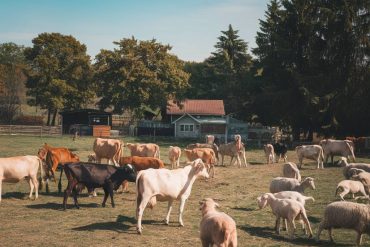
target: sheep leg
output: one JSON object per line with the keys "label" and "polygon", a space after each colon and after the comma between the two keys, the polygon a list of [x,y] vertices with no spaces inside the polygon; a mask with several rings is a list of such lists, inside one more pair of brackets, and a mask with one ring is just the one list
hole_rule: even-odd
{"label": "sheep leg", "polygon": [[168,210],[167,215],[165,221],[166,225],[169,225],[169,221],[170,215],[172,208],[173,200],[169,200],[171,201],[168,201]]}
{"label": "sheep leg", "polygon": [[323,225],[321,222],[318,228],[318,230],[316,236],[316,241],[319,241],[320,240],[320,236],[323,229]]}
{"label": "sheep leg", "polygon": [[328,233],[330,241],[330,242],[334,242],[334,240],[332,234],[332,228],[328,228]]}
{"label": "sheep leg", "polygon": [[357,241],[357,246],[360,246],[362,241],[362,233],[358,232],[357,234],[357,238],[356,243]]}
{"label": "sheep leg", "polygon": [[301,214],[301,217],[305,223],[307,228],[308,228],[309,234],[309,238],[311,238],[313,234],[312,231],[309,221],[305,212],[304,210]]}
{"label": "sheep leg", "polygon": [[339,195],[342,201],[344,201],[344,196],[348,194],[349,193],[349,189],[347,188],[343,188],[343,190]]}
{"label": "sheep leg", "polygon": [[294,237],[294,233],[296,228],[294,221],[295,220],[289,220],[288,225],[289,225],[288,234],[290,239],[292,239]]}
{"label": "sheep leg", "polygon": [[276,217],[275,230],[278,235],[280,235],[280,217],[278,216]]}

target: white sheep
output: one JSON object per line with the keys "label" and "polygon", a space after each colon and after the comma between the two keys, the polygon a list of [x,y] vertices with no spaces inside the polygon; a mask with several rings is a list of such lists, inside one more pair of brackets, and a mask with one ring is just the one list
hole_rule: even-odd
{"label": "white sheep", "polygon": [[273,213],[276,217],[276,230],[277,234],[280,234],[280,218],[286,219],[289,226],[288,231],[290,239],[294,236],[294,232],[296,228],[295,225],[294,220],[300,217],[304,222],[309,232],[309,238],[313,237],[312,236],[312,230],[309,221],[307,217],[306,211],[302,203],[292,199],[281,199],[277,198],[271,193],[266,193],[257,199],[259,201],[258,205],[260,209],[261,209],[267,206],[267,203],[271,208]]}
{"label": "white sheep", "polygon": [[289,178],[294,178],[298,180],[299,181],[301,181],[301,177],[300,172],[296,164],[292,162],[288,162],[283,165],[283,176]]}
{"label": "white sheep", "polygon": [[364,185],[359,181],[347,180],[342,180],[342,181],[338,183],[335,194],[336,197],[339,190],[343,190],[342,191],[339,195],[342,201],[343,200],[344,202],[344,196],[350,193],[352,194],[352,198],[354,198],[354,194],[359,193],[361,193],[363,196],[368,197],[365,191]]}
{"label": "white sheep", "polygon": [[353,168],[361,169],[367,172],[370,172],[370,164],[362,163],[349,163],[347,162],[347,158],[343,157],[341,157],[338,162],[338,166],[339,165],[343,167],[343,174],[346,179],[349,179],[351,176],[351,174],[349,174],[350,169]]}
{"label": "white sheep", "polygon": [[341,228],[352,229],[357,232],[357,245],[361,245],[362,235],[364,233],[370,234],[370,206],[363,204],[341,201],[331,203],[327,206],[325,210],[323,219],[320,224],[317,233],[316,238],[318,242],[322,230],[327,229],[329,234],[330,241],[333,242],[332,232],[332,228]]}
{"label": "white sheep", "polygon": [[350,177],[353,178],[355,180],[360,181],[364,186],[365,192],[368,194],[370,194],[370,173],[362,170],[361,169],[357,169],[355,170],[352,168],[349,173],[350,173],[354,174]]}
{"label": "white sheep", "polygon": [[171,168],[174,169],[179,167],[180,166],[181,148],[180,148],[176,146],[170,146],[169,148],[169,152],[168,156],[171,164]]}
{"label": "white sheep", "polygon": [[200,202],[200,209],[202,212],[202,219],[200,223],[200,238],[202,242],[203,247],[215,246],[236,247],[237,245],[237,235],[236,224],[234,220],[228,215],[222,212],[218,212],[215,208],[220,206],[210,198],[206,198]]}
{"label": "white sheep", "polygon": [[307,177],[301,181],[301,182],[296,179],[293,178],[277,177],[271,181],[270,186],[270,191],[271,193],[275,193],[283,191],[296,191],[302,194],[303,194],[305,189],[309,187],[314,190],[315,190],[315,188],[314,179],[310,177]]}

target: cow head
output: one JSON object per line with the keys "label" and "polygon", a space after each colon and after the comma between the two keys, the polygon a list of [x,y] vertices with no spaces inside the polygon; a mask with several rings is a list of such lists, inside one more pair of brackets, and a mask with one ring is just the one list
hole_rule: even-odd
{"label": "cow head", "polygon": [[136,180],[136,174],[137,176],[136,169],[130,164],[128,164],[121,167],[117,168],[118,170],[116,171],[125,176],[125,180],[127,180],[131,182],[135,182]]}
{"label": "cow head", "polygon": [[205,165],[201,159],[197,159],[193,161],[192,164],[194,171],[196,177],[200,176],[205,178],[209,178],[209,174],[207,170],[208,170],[206,165]]}
{"label": "cow head", "polygon": [[47,152],[47,149],[43,147],[39,149],[38,152],[38,156],[41,160],[45,161]]}

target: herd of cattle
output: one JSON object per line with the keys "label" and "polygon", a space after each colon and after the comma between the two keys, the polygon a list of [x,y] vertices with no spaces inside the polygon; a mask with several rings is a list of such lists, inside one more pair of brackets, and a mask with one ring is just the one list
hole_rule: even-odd
{"label": "herd of cattle", "polygon": [[[51,178],[55,178],[55,173],[58,167],[62,167],[58,187],[60,193],[62,186],[61,181],[63,170],[69,183],[64,191],[63,208],[66,209],[68,197],[72,195],[75,207],[79,208],[77,196],[86,187],[89,194],[94,194],[96,188],[102,188],[105,194],[102,204],[104,208],[109,195],[114,208],[114,192],[122,185],[122,190],[127,190],[128,182],[136,182],[136,209],[137,229],[138,233],[142,234],[142,221],[143,213],[146,207],[153,208],[157,201],[168,201],[168,209],[165,221],[168,225],[173,203],[176,199],[180,201],[179,217],[179,225],[184,226],[182,217],[185,203],[190,195],[193,184],[198,177],[210,178],[215,176],[215,167],[220,159],[220,165],[224,164],[224,156],[231,156],[230,166],[235,160],[240,167],[248,165],[245,154],[245,146],[242,142],[240,135],[235,135],[235,140],[227,144],[216,145],[213,136],[207,136],[206,143],[197,143],[188,145],[183,151],[187,159],[187,166],[179,168],[182,150],[176,146],[170,146],[168,156],[172,169],[166,169],[164,163],[160,158],[160,150],[158,144],[135,144],[129,143],[123,144],[120,140],[96,138],[93,144],[93,153],[88,155],[88,162],[80,162],[80,158],[65,147],[52,147],[46,144],[40,149],[37,156],[24,156],[0,158],[0,203],[2,182],[17,182],[25,178],[30,184],[30,199],[35,189],[35,198],[38,198],[38,188],[45,184],[47,193],[49,189],[48,183]],[[305,231],[311,238],[312,232],[305,208],[305,201],[315,199],[303,195],[305,188],[315,189],[314,178],[308,177],[301,179],[300,170],[304,158],[317,161],[317,168],[324,168],[323,164],[330,156],[333,163],[333,156],[342,156],[339,163],[344,167],[344,174],[347,179],[338,184],[336,193],[342,191],[339,196],[343,201],[329,204],[325,211],[324,218],[319,227],[317,239],[323,229],[328,229],[329,235],[332,241],[331,228],[347,228],[356,230],[358,234],[357,244],[361,243],[362,233],[370,233],[370,207],[363,204],[344,201],[344,197],[348,193],[361,193],[363,198],[369,199],[370,185],[370,164],[357,163],[348,163],[347,159],[351,158],[355,162],[354,147],[353,142],[349,140],[336,140],[326,139],[321,141],[319,145],[304,145],[296,147],[296,151],[299,162],[298,166],[291,162],[287,162],[287,146],[281,143],[269,144],[264,146],[267,163],[279,162],[280,158],[284,159],[283,171],[284,177],[277,177],[272,180],[270,186],[270,193],[266,193],[257,198],[258,205],[261,209],[269,205],[276,217],[275,228],[276,232],[280,234],[280,219],[285,220],[285,228],[293,238],[295,227],[295,220],[300,220]],[[217,211],[218,204],[208,197],[199,203],[202,214],[202,218],[200,226],[200,236],[203,246],[237,246],[237,234],[235,221],[229,215]],[[124,146],[129,149],[131,156],[122,157]],[[106,159],[115,165],[101,164],[102,159]],[[37,179],[39,167],[41,178]]]}

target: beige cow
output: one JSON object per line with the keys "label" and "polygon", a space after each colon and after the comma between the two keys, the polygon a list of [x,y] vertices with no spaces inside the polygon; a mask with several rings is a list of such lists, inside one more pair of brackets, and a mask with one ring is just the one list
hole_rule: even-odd
{"label": "beige cow", "polygon": [[153,208],[157,201],[168,201],[168,210],[165,222],[168,225],[173,202],[176,200],[180,200],[179,220],[179,225],[184,226],[182,217],[185,204],[186,201],[190,195],[193,184],[198,177],[203,177],[208,178],[209,176],[207,168],[201,159],[197,159],[190,165],[175,170],[161,169],[149,169],[141,171],[138,173],[136,181],[137,201],[136,211],[137,225],[137,230],[140,235],[142,232],[142,218],[144,210],[147,206]]}
{"label": "beige cow", "polygon": [[180,148],[176,146],[170,146],[169,149],[169,154],[168,154],[172,169],[177,168],[180,166],[181,148]]}
{"label": "beige cow", "polygon": [[95,153],[95,158],[97,163],[101,163],[101,159],[108,159],[108,163],[109,165],[111,160],[115,166],[119,166],[118,162],[122,152],[122,147],[123,145],[121,140],[113,139],[96,138],[93,145],[93,150]]}
{"label": "beige cow", "polygon": [[[193,148],[195,149],[187,150],[189,149],[184,149],[184,152],[186,157],[188,161],[193,161],[197,159],[201,159],[206,165],[209,169],[208,172],[213,175],[210,176],[214,178],[215,174],[214,166],[217,162],[217,160],[214,153],[213,149],[207,148]],[[212,174],[211,172],[212,169]]]}
{"label": "beige cow", "polygon": [[36,156],[18,156],[16,157],[0,158],[0,201],[1,203],[1,198],[2,182],[16,183],[24,179],[28,181],[30,187],[30,191],[29,198],[32,198],[33,191],[35,188],[35,200],[38,196],[39,183],[37,177],[39,166],[40,168],[41,178],[43,184],[44,174],[44,169],[46,169],[43,164],[42,160]]}
{"label": "beige cow", "polygon": [[152,157],[160,159],[160,149],[158,145],[156,144],[151,143],[143,144],[136,143],[136,144],[131,143],[127,143],[126,146],[130,151],[131,152],[131,156],[148,157]]}
{"label": "beige cow", "polygon": [[266,157],[267,163],[268,164],[272,163],[271,164],[275,162],[275,156],[274,149],[273,145],[269,144],[265,144],[267,145],[264,145],[264,152]]}
{"label": "beige cow", "polygon": [[333,164],[333,157],[336,155],[342,156],[347,158],[352,157],[352,158],[355,163],[354,146],[354,145],[352,141],[346,140],[339,140],[325,139],[320,141],[320,145],[322,146],[325,159],[325,163],[327,163],[329,156],[331,157],[331,161]]}
{"label": "beige cow", "polygon": [[302,163],[304,158],[313,160],[317,161],[317,168],[318,170],[321,166],[322,170],[324,168],[323,164],[324,156],[322,147],[319,145],[300,145],[302,146],[297,146],[295,150],[296,150],[297,155],[299,162],[299,168],[303,167],[302,166]]}
{"label": "beige cow", "polygon": [[219,147],[219,154],[221,155],[221,159],[222,159],[221,165],[223,165],[224,161],[224,156],[230,156],[231,158],[230,165],[234,164],[233,163],[233,159],[236,158],[237,163],[238,161],[238,166],[240,167],[242,166],[241,161],[241,157],[243,157],[244,161],[245,167],[247,167],[248,163],[247,164],[245,153],[245,149],[244,145],[241,141],[240,135],[236,135],[234,140],[236,141],[225,144],[221,144]]}

